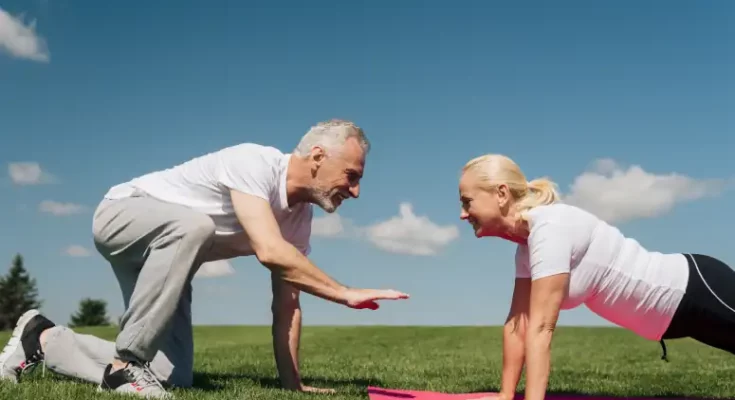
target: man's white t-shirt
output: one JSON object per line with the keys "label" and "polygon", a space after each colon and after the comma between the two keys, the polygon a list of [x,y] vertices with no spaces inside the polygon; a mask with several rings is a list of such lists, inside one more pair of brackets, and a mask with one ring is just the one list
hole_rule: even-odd
{"label": "man's white t-shirt", "polygon": [[311,203],[301,203],[289,208],[286,186],[287,171],[291,155],[283,153],[274,147],[246,143],[233,146],[195,158],[169,169],[149,173],[113,187],[106,193],[105,198],[118,199],[132,195],[137,189],[156,199],[188,207],[211,217],[215,224],[215,243],[206,261],[253,255],[253,251],[235,214],[229,191],[233,189],[261,198],[269,202],[284,238],[304,254],[309,254],[311,227],[313,212]]}
{"label": "man's white t-shirt", "polygon": [[647,339],[659,340],[667,328],[683,296],[689,277],[688,262],[682,254],[664,254],[647,250],[635,240],[626,237],[617,229],[592,214],[574,206],[563,204],[553,204],[534,208],[528,213],[530,232],[526,245],[519,245],[516,252],[516,277],[537,279],[561,273],[570,273],[568,294],[563,301],[561,309],[570,309],[583,304],[598,315]]}

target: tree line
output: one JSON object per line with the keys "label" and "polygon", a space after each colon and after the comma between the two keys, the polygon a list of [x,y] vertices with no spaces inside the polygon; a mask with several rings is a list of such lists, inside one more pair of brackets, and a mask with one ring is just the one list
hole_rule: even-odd
{"label": "tree line", "polygon": [[[40,297],[36,284],[36,279],[31,276],[25,267],[23,257],[17,253],[12,260],[11,266],[5,275],[0,276],[0,330],[12,330],[20,316],[29,309],[41,309],[43,302]],[[85,298],[80,301],[78,310],[70,316],[70,320],[66,325],[70,327],[97,326],[111,326],[107,313],[107,304],[105,300],[99,299]]]}

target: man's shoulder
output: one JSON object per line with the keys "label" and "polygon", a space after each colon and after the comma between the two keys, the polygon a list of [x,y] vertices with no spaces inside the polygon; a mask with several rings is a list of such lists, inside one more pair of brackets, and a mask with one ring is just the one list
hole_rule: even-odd
{"label": "man's shoulder", "polygon": [[278,179],[286,166],[287,155],[277,148],[273,146],[251,143],[242,143],[221,149],[216,154],[217,162],[225,174],[232,173],[253,177],[257,176]]}

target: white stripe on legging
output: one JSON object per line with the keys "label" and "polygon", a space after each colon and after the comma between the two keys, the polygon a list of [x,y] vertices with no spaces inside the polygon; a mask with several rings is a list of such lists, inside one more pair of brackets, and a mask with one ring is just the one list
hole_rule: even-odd
{"label": "white stripe on legging", "polygon": [[694,264],[695,267],[702,281],[707,288],[710,292],[720,303],[731,311],[735,313],[735,309],[734,309],[728,305],[721,299],[717,295],[710,287],[703,276],[694,257],[690,254],[688,254]]}

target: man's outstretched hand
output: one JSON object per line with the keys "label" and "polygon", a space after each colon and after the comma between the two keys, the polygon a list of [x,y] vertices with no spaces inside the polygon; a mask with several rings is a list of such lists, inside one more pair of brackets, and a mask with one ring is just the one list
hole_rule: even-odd
{"label": "man's outstretched hand", "polygon": [[409,298],[409,295],[398,291],[392,290],[366,289],[357,289],[349,288],[344,295],[346,305],[351,308],[358,309],[368,309],[375,310],[379,308],[377,300],[396,300]]}

